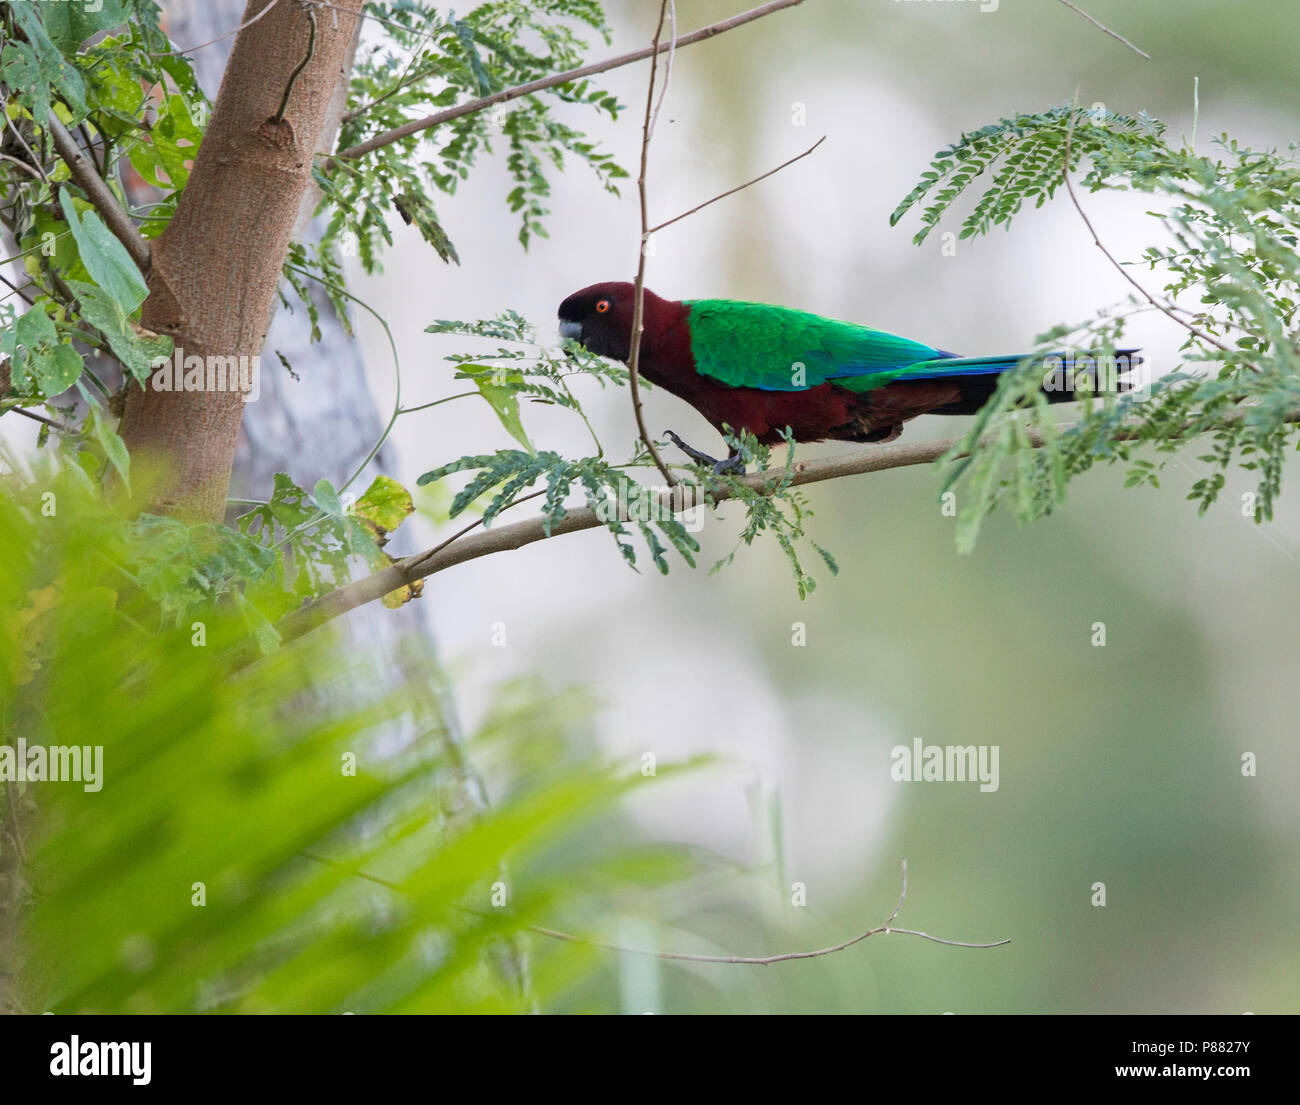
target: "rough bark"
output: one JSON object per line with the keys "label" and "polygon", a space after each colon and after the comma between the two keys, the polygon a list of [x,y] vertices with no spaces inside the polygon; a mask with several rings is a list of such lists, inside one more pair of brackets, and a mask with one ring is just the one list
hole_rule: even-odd
{"label": "rough bark", "polygon": [[[173,221],[154,244],[149,297],[141,314],[145,328],[170,336],[187,356],[260,357],[276,299],[281,267],[308,193],[312,161],[335,109],[335,91],[346,70],[362,0],[339,0],[328,9],[311,9],[283,0],[237,34],[210,122]],[[244,405],[239,394],[227,391],[160,391],[133,386],[128,389],[121,433],[134,458],[159,471],[152,507],[214,520],[223,513]],[[272,0],[250,0],[241,20],[248,25]],[[316,25],[310,60],[304,65],[314,16]]]}
{"label": "rough bark", "polygon": [[[232,494],[247,498],[266,497],[276,472],[289,472],[300,486],[312,486],[321,476],[337,481],[342,473],[353,471],[381,434],[385,423],[369,390],[361,344],[348,333],[323,295],[318,298],[321,340],[313,343],[305,308],[276,311],[266,339],[266,364],[259,400],[244,410],[231,483]],[[392,722],[392,745],[399,748],[413,739],[429,739],[446,765],[437,792],[449,828],[457,829],[488,808],[487,790],[465,751],[451,690],[440,677],[435,640],[425,604],[416,601],[396,612],[373,603],[342,627],[350,649],[373,658],[381,678],[386,673],[394,688],[402,683],[418,690],[411,713]],[[219,38],[239,23],[241,0],[164,0],[168,32],[180,48],[213,41],[192,58],[200,85],[210,93],[220,85],[231,40]],[[340,79],[317,146],[322,153],[332,149],[347,101],[347,80]],[[511,984],[522,988],[527,974],[522,950],[504,946],[493,951],[494,963]],[[316,234],[311,219],[319,193],[313,181],[302,198],[294,239]],[[379,471],[393,472],[398,465],[394,449],[387,443],[363,474],[362,487]],[[276,353],[283,354],[297,375],[297,380],[281,368]],[[390,548],[396,553],[409,538],[399,530]],[[350,69],[354,47],[341,68],[341,77]]]}

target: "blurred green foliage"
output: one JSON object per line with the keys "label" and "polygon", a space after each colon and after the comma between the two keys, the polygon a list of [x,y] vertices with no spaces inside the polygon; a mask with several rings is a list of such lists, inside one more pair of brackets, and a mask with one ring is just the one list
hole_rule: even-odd
{"label": "blurred green foliage", "polygon": [[289,1011],[523,1011],[551,1001],[592,966],[593,949],[581,943],[525,937],[526,929],[560,910],[599,917],[622,886],[659,886],[683,877],[694,865],[673,850],[589,849],[569,860],[556,848],[575,833],[590,832],[627,792],[668,780],[674,769],[663,764],[655,778],[576,761],[548,731],[546,696],[530,693],[527,709],[491,721],[481,752],[514,764],[504,795],[491,810],[456,809],[443,792],[466,762],[430,705],[429,672],[395,683],[320,635],[231,676],[221,654],[247,630],[228,599],[188,610],[185,625],[140,619],[148,599],[120,556],[123,522],[78,480],[47,466],[28,483],[7,478],[0,490],[0,718],[5,744],[100,750],[103,773],[96,790],[74,781],[5,781],[0,852],[4,1001],[9,1010],[68,1012]]}

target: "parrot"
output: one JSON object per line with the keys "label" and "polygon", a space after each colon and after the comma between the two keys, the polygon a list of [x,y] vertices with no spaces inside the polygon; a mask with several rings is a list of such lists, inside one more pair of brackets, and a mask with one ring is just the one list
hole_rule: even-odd
{"label": "parrot", "polygon": [[[888,442],[900,436],[904,423],[923,414],[966,415],[977,413],[995,392],[999,375],[1025,362],[1026,355],[965,357],[871,327],[782,306],[723,299],[667,300],[643,288],[643,327],[637,373],[693,406],[718,432],[747,430],[762,445],[779,444],[789,435],[798,443],[823,441]],[[576,341],[592,353],[626,363],[630,355],[635,289],[631,282],[596,283],[565,297],[558,310],[560,337]],[[1098,381],[1098,359],[1083,360],[1066,354],[1032,355],[1027,358],[1053,367],[1042,388],[1051,402],[1075,400],[1075,375],[1064,372],[1080,364],[1093,374],[1086,396],[1107,385],[1117,391],[1131,390],[1131,382],[1123,377],[1142,359],[1132,350],[1117,350],[1112,378]],[[671,430],[663,435],[695,462],[722,472],[745,468],[734,446],[726,460],[718,460],[686,444]]]}

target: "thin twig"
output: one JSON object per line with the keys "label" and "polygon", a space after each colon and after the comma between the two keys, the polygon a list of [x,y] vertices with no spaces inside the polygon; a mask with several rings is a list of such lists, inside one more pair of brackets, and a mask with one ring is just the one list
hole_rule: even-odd
{"label": "thin twig", "polygon": [[[978,949],[989,949],[1010,944],[1011,938],[983,943],[948,940],[915,930],[897,928],[892,926],[904,904],[907,892],[907,862],[905,858],[901,862],[902,888],[898,902],[885,922],[837,944],[813,950],[761,956],[716,955],[667,951],[639,948],[581,936],[543,926],[531,925],[524,926],[525,931],[562,941],[663,960],[721,964],[766,966],[781,962],[810,959],[838,953],[877,935],[910,935],[948,946]],[[352,871],[355,877],[377,884],[398,893],[403,893],[402,888],[394,882],[360,871]],[[331,866],[345,866],[337,861],[304,851],[303,857]],[[486,916],[477,910],[457,906],[477,916]]]}
{"label": "thin twig", "polygon": [[121,241],[140,270],[147,273],[151,263],[151,248],[93,163],[81,150],[75,140],[52,110],[48,122],[48,128],[58,154],[68,166],[74,180],[83,190],[112,233]]}
{"label": "thin twig", "polygon": [[1063,4],[1081,16],[1108,35],[1116,39],[1147,60],[1151,60],[1150,56],[1126,38],[1105,25],[1083,10],[1069,0],[1060,0]]}
{"label": "thin twig", "polygon": [[[460,117],[476,113],[506,102],[643,60],[670,47],[671,43],[662,43],[658,46],[637,50],[516,86],[449,108],[382,133],[340,152],[325,160],[322,167],[328,172],[339,159],[355,158]],[[681,48],[726,32],[784,9],[798,5],[804,0],[771,0],[765,4],[682,36],[675,41],[675,48]]]}
{"label": "thin twig", "polygon": [[40,161],[23,135],[18,125],[10,119],[6,107],[7,101],[0,101],[0,117],[3,121],[12,131],[15,138],[27,154],[29,159],[28,169],[35,169],[39,179],[48,185],[50,184],[48,177]]}
{"label": "thin twig", "polygon": [[38,413],[19,407],[11,407],[7,413],[15,413],[48,426],[61,433],[68,434],[75,434],[76,430]]}
{"label": "thin twig", "polygon": [[314,55],[317,30],[317,21],[315,12],[313,7],[307,5],[306,10],[309,22],[309,34],[306,54],[289,75],[284,93],[279,108],[273,118],[274,123],[279,124],[283,119],[294,87],[299,76],[309,63]]}
{"label": "thin twig", "polygon": [[20,286],[10,280],[0,272],[0,282],[2,282],[11,289],[11,294],[17,295],[30,305],[34,306],[34,300],[26,294],[26,289],[34,286],[38,286],[34,280],[29,280],[27,284]]}
{"label": "thin twig", "polygon": [[[650,236],[646,184],[649,147],[657,114],[655,106],[655,87],[660,40],[667,9],[672,0],[661,0],[652,50],[640,155],[640,169],[637,182],[640,218],[640,229],[637,270],[635,279],[631,341],[627,362],[630,390],[635,420],[639,435],[654,463],[670,488],[675,486],[677,481],[662,458],[645,424],[639,388],[639,365],[644,326],[644,290],[647,246]],[[670,74],[666,74],[664,88],[665,93]]]}
{"label": "thin twig", "polygon": [[811,154],[827,139],[823,136],[809,148],[772,169],[744,183],[719,194],[676,216],[650,228],[649,233],[653,234],[699,211],[708,206],[747,188],[771,176]]}
{"label": "thin twig", "polygon": [[155,54],[150,54],[151,57],[180,56],[196,52],[201,49],[208,47],[235,35],[259,21],[275,7],[279,0],[271,0],[266,6],[254,16],[234,29],[206,42],[188,48]]}
{"label": "thin twig", "polygon": [[1072,114],[1068,125],[1064,153],[1063,177],[1070,200],[1093,239],[1094,244],[1103,254],[1117,271],[1154,307],[1197,338],[1229,354],[1235,352],[1229,346],[1201,330],[1189,322],[1178,317],[1173,308],[1157,300],[1127,269],[1102,242],[1093,224],[1078,199],[1071,178],[1071,152],[1076,114]]}
{"label": "thin twig", "polygon": [[48,181],[42,172],[20,159],[7,154],[0,153],[0,159],[11,163],[17,166],[32,177],[39,183],[48,183]]}
{"label": "thin twig", "polygon": [[[473,531],[486,524],[485,517],[479,517],[475,521],[455,532],[430,550],[430,554],[435,554],[448,547],[453,543]],[[546,488],[518,497],[502,510],[512,509],[516,505],[542,496],[548,493]]]}

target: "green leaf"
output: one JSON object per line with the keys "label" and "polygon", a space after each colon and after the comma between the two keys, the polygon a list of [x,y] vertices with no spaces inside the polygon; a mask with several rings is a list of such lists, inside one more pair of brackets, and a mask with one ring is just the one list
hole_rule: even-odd
{"label": "green leaf", "polygon": [[506,430],[531,453],[535,454],[536,450],[523,427],[520,415],[517,391],[513,388],[492,383],[490,377],[476,377],[475,382],[480,392],[492,408]]}
{"label": "green leaf", "polygon": [[78,281],[67,281],[77,299],[84,319],[103,334],[120,363],[134,378],[143,383],[148,380],[155,360],[168,358],[172,351],[172,340],[168,337],[155,334],[140,327],[122,309],[118,301],[98,286]]}
{"label": "green leaf", "polygon": [[41,298],[0,336],[0,352],[13,359],[13,384],[22,391],[32,379],[43,396],[50,397],[57,396],[68,389],[82,373],[83,359],[71,345],[60,341],[55,323],[48,313],[51,303]]}
{"label": "green leaf", "polygon": [[160,114],[157,122],[150,130],[147,143],[141,143],[133,148],[132,163],[150,183],[160,188],[178,190],[184,188],[190,172],[190,164],[196,156],[202,137],[202,132],[194,123],[187,104],[179,94],[171,94],[158,108]]}
{"label": "green leaf", "polygon": [[16,90],[16,98],[30,110],[35,119],[42,122],[48,119],[50,108],[50,86],[49,75],[42,71],[40,62],[34,50],[24,42],[8,42],[0,53],[0,66],[6,83]]}
{"label": "green leaf", "polygon": [[[51,39],[41,19],[40,11],[49,8],[49,4],[37,4],[25,1],[7,5],[27,41],[7,44],[4,51],[5,83],[17,91],[21,101],[31,108],[38,124],[45,124],[48,120],[52,99],[51,90],[56,91],[71,111],[74,125],[86,116],[85,85],[80,73],[67,59]],[[63,7],[82,6],[65,3]]]}
{"label": "green leaf", "polygon": [[70,343],[60,343],[47,350],[33,355],[30,362],[30,369],[42,394],[48,397],[56,396],[70,388],[80,376],[84,367],[83,358]]}
{"label": "green leaf", "polygon": [[118,473],[129,493],[130,487],[130,456],[123,441],[100,408],[92,406],[88,418],[89,426],[93,435],[103,449],[109,461]]}
{"label": "green leaf", "polygon": [[124,24],[127,20],[128,0],[99,0],[94,5],[68,0],[40,0],[30,6],[40,11],[46,30],[54,44],[66,53],[72,53],[91,36]]}
{"label": "green leaf", "polygon": [[383,533],[392,533],[415,509],[410,492],[399,482],[384,474],[376,477],[367,490],[351,507],[351,513]]}
{"label": "green leaf", "polygon": [[456,21],[454,25],[457,36],[464,47],[477,85],[477,92],[480,97],[488,95],[492,90],[492,80],[480,57],[475,42],[474,29],[468,23],[461,21]]}
{"label": "green leaf", "polygon": [[60,203],[81,255],[82,261],[93,280],[120,305],[124,314],[130,315],[142,304],[148,293],[147,283],[124,246],[108,229],[96,213],[88,208],[80,217],[71,195],[65,190],[60,190]]}
{"label": "green leaf", "polygon": [[311,496],[313,502],[325,513],[333,519],[342,520],[344,516],[344,510],[337,491],[330,481],[322,478],[316,485]]}
{"label": "green leaf", "polygon": [[239,610],[262,655],[268,655],[276,650],[281,642],[280,634],[262,612],[238,589],[231,593]]}
{"label": "green leaf", "polygon": [[426,196],[409,189],[393,197],[393,204],[406,223],[416,225],[426,242],[433,246],[441,259],[446,263],[460,263],[458,255],[453,244],[438,220],[432,203]]}

